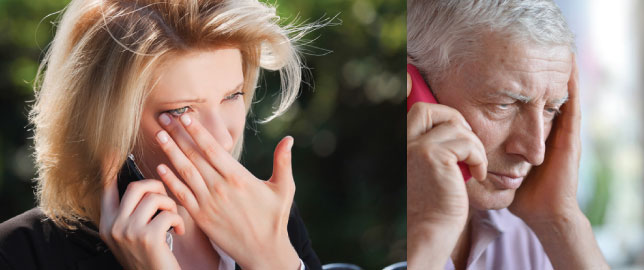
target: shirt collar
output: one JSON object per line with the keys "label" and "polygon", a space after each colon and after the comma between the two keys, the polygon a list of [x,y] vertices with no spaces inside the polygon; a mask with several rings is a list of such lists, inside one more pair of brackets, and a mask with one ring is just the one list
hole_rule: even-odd
{"label": "shirt collar", "polygon": [[472,243],[467,264],[469,266],[478,261],[481,256],[490,244],[502,234],[507,228],[501,216],[507,214],[502,211],[508,211],[507,209],[495,210],[478,210],[472,209],[471,224],[472,228],[471,243]]}
{"label": "shirt collar", "polygon": [[219,270],[235,270],[235,264],[236,264],[233,258],[231,257],[226,253],[211,240],[210,241],[210,242],[213,247],[218,254],[220,258]]}

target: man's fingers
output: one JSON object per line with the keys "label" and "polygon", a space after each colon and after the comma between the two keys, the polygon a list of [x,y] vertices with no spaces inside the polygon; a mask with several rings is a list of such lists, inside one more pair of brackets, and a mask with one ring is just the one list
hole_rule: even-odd
{"label": "man's fingers", "polygon": [[580,141],[579,137],[581,125],[581,108],[580,103],[578,69],[575,61],[575,57],[573,53],[572,60],[572,68],[570,78],[568,82],[568,92],[569,100],[561,107],[561,114],[557,119],[553,131],[552,138],[548,140],[549,146],[555,149],[561,148],[565,149],[569,149],[569,147],[580,147]]}
{"label": "man's fingers", "polygon": [[566,116],[561,115],[564,121],[563,125],[570,128],[572,132],[577,134],[579,133],[581,118],[581,111],[579,89],[579,79],[578,68],[575,60],[575,56],[573,53],[572,60],[572,67],[571,76],[569,80],[568,85],[569,102],[565,104]]}
{"label": "man's fingers", "polygon": [[409,73],[407,73],[407,89],[406,96],[409,97],[412,87],[412,82],[411,77]]}
{"label": "man's fingers", "polygon": [[470,126],[461,114],[456,110],[447,106],[439,104],[432,104],[421,102],[416,102],[407,114],[407,139],[408,141],[416,138],[426,133],[435,126],[445,122],[449,122],[462,125],[469,130],[471,130]]}
{"label": "man's fingers", "polygon": [[468,165],[472,174],[474,178],[480,181],[485,179],[487,174],[487,159],[484,151],[481,150],[482,146],[479,146],[475,143],[471,141],[465,140],[454,140],[443,143],[444,147],[449,150],[457,157],[457,161],[461,161]]}
{"label": "man's fingers", "polygon": [[420,147],[426,149],[433,160],[439,161],[452,160],[457,169],[457,162],[463,162],[469,166],[472,176],[476,179],[480,181],[485,179],[487,174],[487,168],[488,162],[484,147],[481,141],[472,133],[452,133],[452,139],[448,139],[440,142],[435,142],[432,138],[434,135],[432,130],[432,134],[426,134],[421,137],[417,141],[421,143]]}
{"label": "man's fingers", "polygon": [[478,140],[475,134],[462,125],[454,124],[450,122],[446,122],[436,126],[434,126],[429,133],[425,134],[431,134],[431,136],[427,136],[427,138],[430,142],[437,143],[453,140],[459,138],[474,139]]}

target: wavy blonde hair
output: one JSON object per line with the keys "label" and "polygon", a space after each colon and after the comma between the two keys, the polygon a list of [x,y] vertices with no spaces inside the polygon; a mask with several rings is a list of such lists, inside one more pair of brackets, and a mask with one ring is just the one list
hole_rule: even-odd
{"label": "wavy blonde hair", "polygon": [[[100,217],[100,198],[104,183],[102,164],[107,161],[115,162],[114,167],[119,169],[139,139],[138,132],[144,101],[153,84],[153,72],[167,56],[192,50],[204,50],[227,46],[237,47],[242,55],[246,112],[250,109],[261,68],[280,71],[282,91],[275,111],[266,121],[284,113],[297,97],[301,76],[301,64],[296,43],[313,26],[281,26],[274,7],[252,0],[73,0],[64,10],[53,41],[38,71],[35,84],[36,100],[29,116],[34,129],[35,157],[38,172],[37,197],[40,209],[59,226],[71,229],[80,221],[89,221],[98,224]],[[240,139],[233,152],[236,157],[240,156],[242,144]]]}

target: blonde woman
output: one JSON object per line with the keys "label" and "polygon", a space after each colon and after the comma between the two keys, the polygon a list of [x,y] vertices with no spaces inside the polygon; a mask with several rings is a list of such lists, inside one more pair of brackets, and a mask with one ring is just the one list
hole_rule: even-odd
{"label": "blonde woman", "polygon": [[[286,137],[275,148],[273,176],[267,181],[257,179],[239,163],[246,117],[251,105],[260,69],[279,70],[282,78],[281,100],[270,119],[283,113],[297,96],[301,67],[294,41],[304,30],[281,26],[273,8],[255,0],[164,0],[72,0],[64,11],[53,42],[40,69],[36,86],[36,100],[30,116],[35,132],[35,154],[38,171],[37,207],[0,225],[0,269],[235,269],[236,265],[244,269],[320,269],[320,263],[312,248],[302,220],[292,204],[295,187],[291,169],[291,148],[294,138]],[[117,177],[130,153],[146,179],[127,184],[120,199]]]}

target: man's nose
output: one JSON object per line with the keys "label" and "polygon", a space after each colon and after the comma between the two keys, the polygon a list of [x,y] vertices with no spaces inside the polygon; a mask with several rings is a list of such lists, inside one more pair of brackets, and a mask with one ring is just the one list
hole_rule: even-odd
{"label": "man's nose", "polygon": [[221,146],[228,152],[231,152],[233,147],[233,139],[227,124],[225,121],[226,118],[218,111],[213,111],[208,114],[203,118],[201,120],[204,126]]}
{"label": "man's nose", "polygon": [[506,146],[507,153],[519,155],[526,161],[534,166],[538,166],[543,162],[545,153],[545,124],[543,114],[541,111],[526,113],[523,117],[519,117],[514,120],[509,140]]}

